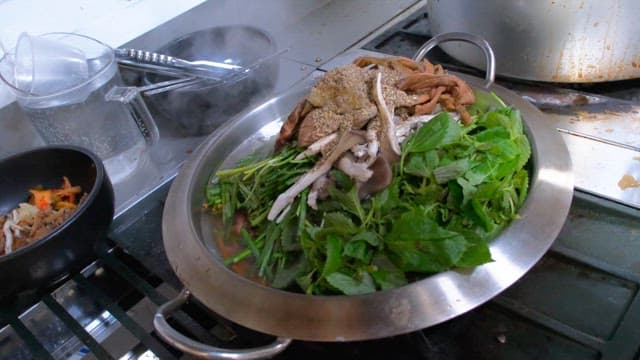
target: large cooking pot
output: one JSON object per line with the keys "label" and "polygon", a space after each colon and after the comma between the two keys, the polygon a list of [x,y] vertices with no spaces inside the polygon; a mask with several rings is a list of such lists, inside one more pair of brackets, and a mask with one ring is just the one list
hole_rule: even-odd
{"label": "large cooking pot", "polygon": [[[472,77],[457,74],[478,91],[493,91],[507,103],[520,109],[532,147],[530,193],[520,212],[521,218],[514,221],[490,245],[493,262],[468,270],[453,270],[438,274],[396,289],[355,296],[315,296],[283,291],[259,284],[237,274],[226,267],[214,241],[215,225],[209,212],[201,206],[205,203],[205,189],[212,173],[224,166],[229,166],[253,151],[271,149],[283,120],[310,89],[311,81],[302,84],[286,93],[235,119],[213,134],[196,150],[173,182],[164,208],[162,232],[167,256],[175,272],[186,288],[176,299],[160,307],[154,319],[154,324],[159,335],[175,347],[194,355],[209,358],[250,359],[271,356],[285,348],[292,339],[316,341],[348,341],[381,338],[422,329],[455,317],[487,301],[515,282],[543,256],[557,236],[567,216],[572,196],[573,178],[567,148],[552,124],[533,106],[508,90]],[[184,336],[169,326],[166,318],[192,295],[216,313],[243,326],[278,337],[274,343],[261,348],[244,350],[224,350],[199,343]],[[464,41],[477,41],[475,37],[465,36]],[[450,40],[448,36],[440,36],[435,41]],[[436,44],[432,41],[422,49],[427,50]]]}
{"label": "large cooking pot", "polygon": [[[636,0],[603,1],[595,0],[520,1],[504,0],[487,0],[483,1],[461,0],[429,0],[427,5],[431,31],[434,35],[455,31],[461,31],[476,34],[486,39],[495,51],[498,74],[510,77],[539,81],[577,83],[609,81],[636,78],[640,77],[640,22],[636,19],[640,11],[640,2]],[[483,68],[484,62],[474,47],[459,43],[442,45],[442,49],[454,58],[478,68]]]}
{"label": "large cooking pot", "polygon": [[[279,73],[279,57],[273,56],[277,51],[276,43],[268,33],[256,27],[245,25],[228,25],[208,28],[190,33],[175,39],[160,47],[156,52],[191,61],[208,60],[247,67],[260,62],[259,66],[251,70],[248,75],[240,80],[221,84],[191,86],[174,90],[149,97],[150,107],[158,111],[170,120],[182,134],[189,136],[197,136],[209,134],[235,115],[263,100],[273,89]],[[167,77],[147,72],[143,80],[146,85],[170,79]]]}

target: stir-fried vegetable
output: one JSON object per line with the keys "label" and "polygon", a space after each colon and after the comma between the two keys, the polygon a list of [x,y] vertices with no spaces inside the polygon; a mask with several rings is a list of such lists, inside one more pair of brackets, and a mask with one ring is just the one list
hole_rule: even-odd
{"label": "stir-fried vegetable", "polygon": [[526,198],[529,180],[526,165],[531,152],[518,111],[487,95],[479,94],[477,102],[468,109],[473,119],[470,125],[462,126],[448,112],[442,112],[408,136],[401,145],[400,161],[394,162],[392,182],[385,189],[363,200],[352,179],[340,170],[332,169],[329,176],[333,181],[328,187],[328,197],[317,204],[317,209],[310,208],[307,201],[310,190],[306,189],[297,196],[277,222],[268,220],[267,215],[276,198],[302,175],[313,168],[317,156],[295,159],[304,150],[291,144],[262,160],[248,159],[234,168],[218,171],[207,190],[208,203],[215,213],[220,214],[228,228],[222,236],[229,236],[230,228],[238,214],[244,214],[248,222],[234,236],[245,248],[227,259],[228,264],[251,260],[253,273],[277,288],[298,288],[309,294],[360,294],[397,287],[419,278],[458,267],[472,267],[492,261],[488,243],[517,216],[519,208]]}
{"label": "stir-fried vegetable", "polygon": [[11,253],[19,248],[41,239],[66,220],[73,212],[82,199],[78,196],[82,194],[81,186],[72,186],[68,178],[63,176],[61,187],[52,189],[44,189],[40,187],[31,189],[29,202],[20,203],[17,208],[0,217],[0,227],[2,231],[0,235],[0,255]]}

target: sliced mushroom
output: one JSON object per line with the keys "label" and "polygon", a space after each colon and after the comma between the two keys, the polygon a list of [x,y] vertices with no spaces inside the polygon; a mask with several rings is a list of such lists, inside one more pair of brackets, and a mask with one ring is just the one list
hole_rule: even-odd
{"label": "sliced mushroom", "polygon": [[367,158],[366,162],[367,166],[371,166],[375,161],[378,156],[379,147],[380,148],[377,135],[375,131],[367,130],[366,134],[367,142]]}
{"label": "sliced mushroom", "polygon": [[401,155],[399,144],[395,135],[395,131],[393,121],[393,112],[388,107],[384,100],[381,84],[381,80],[382,76],[381,71],[377,73],[374,96],[376,104],[378,108],[380,119],[380,129],[392,151],[397,155]]}
{"label": "sliced mushroom", "polygon": [[317,199],[325,199],[329,194],[328,187],[334,181],[325,174],[320,177],[312,184],[311,189],[307,198],[307,202],[308,206],[317,211]]}
{"label": "sliced mushroom", "polygon": [[12,252],[13,240],[13,234],[11,230],[11,225],[14,223],[8,219],[3,225],[3,232],[5,241],[4,244],[4,254],[8,254]]}
{"label": "sliced mushroom", "polygon": [[363,131],[354,130],[350,130],[339,136],[338,144],[325,156],[319,160],[313,168],[303,175],[288,189],[277,197],[268,214],[267,218],[272,221],[277,219],[281,221],[283,217],[281,214],[286,214],[286,209],[294,200],[296,196],[306,188],[312,184],[321,176],[328,172],[336,161],[347,151],[353,146],[366,141],[365,136]]}
{"label": "sliced mushroom", "polygon": [[369,180],[361,184],[359,188],[359,194],[360,198],[365,198],[370,195],[382,190],[390,184],[392,180],[392,171],[391,166],[383,156],[379,156],[370,168],[373,173]]}
{"label": "sliced mushroom", "polygon": [[312,144],[307,147],[304,151],[297,155],[295,159],[298,160],[304,159],[306,157],[312,156],[321,152],[323,148],[337,138],[337,133],[333,133],[318,140]]}
{"label": "sliced mushroom", "polygon": [[358,162],[353,154],[347,152],[339,159],[336,165],[337,168],[342,171],[350,177],[358,182],[364,182],[368,181],[371,177],[373,173],[365,162]]}
{"label": "sliced mushroom", "polygon": [[[429,114],[427,115],[415,115],[408,118],[404,121],[395,124],[395,132],[398,139],[401,144],[414,129],[418,128],[438,115],[439,114]],[[459,117],[459,115],[455,113],[451,113],[452,118],[457,120]]]}
{"label": "sliced mushroom", "polygon": [[351,151],[355,157],[359,160],[362,160],[366,158],[368,154],[368,143],[366,144],[359,144],[351,148]]}

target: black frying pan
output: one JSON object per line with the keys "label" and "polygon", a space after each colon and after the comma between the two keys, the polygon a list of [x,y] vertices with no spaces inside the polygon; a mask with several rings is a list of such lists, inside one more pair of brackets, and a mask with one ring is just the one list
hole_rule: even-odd
{"label": "black frying pan", "polygon": [[0,258],[0,299],[7,300],[20,293],[38,290],[54,284],[57,280],[80,270],[95,259],[95,245],[105,238],[114,213],[114,196],[111,183],[99,158],[94,154],[82,148],[69,146],[48,146],[13,155],[0,160],[0,214],[4,215],[14,209],[21,202],[27,202],[29,195],[29,189],[39,186],[47,188],[59,187],[64,176],[68,177],[73,185],[81,185],[83,192],[88,192],[88,197],[67,221],[43,238]]}

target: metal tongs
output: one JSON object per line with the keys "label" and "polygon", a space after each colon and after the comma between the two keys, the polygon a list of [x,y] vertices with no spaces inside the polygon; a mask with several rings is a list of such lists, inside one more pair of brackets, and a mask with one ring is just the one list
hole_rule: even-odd
{"label": "metal tongs", "polygon": [[[119,64],[125,67],[190,80],[182,82],[163,82],[172,87],[164,91],[171,90],[186,86],[202,85],[208,87],[231,83],[244,79],[254,70],[258,68],[261,64],[287,51],[287,49],[268,55],[245,67],[233,64],[206,60],[190,61],[163,54],[148,51],[132,49],[115,49],[115,53]],[[162,92],[158,86],[154,86],[146,95],[150,95]]]}
{"label": "metal tongs", "polygon": [[265,62],[289,50],[287,48],[264,57],[245,67],[205,60],[195,61],[189,61],[151,52],[132,49],[116,49],[115,53],[119,63],[123,66],[139,70],[177,77],[177,79],[168,80],[140,87],[132,86],[114,86],[105,96],[106,101],[118,101],[124,103],[143,102],[141,95],[148,96],[178,89],[203,89],[233,83],[243,79]]}
{"label": "metal tongs", "polygon": [[205,60],[190,61],[163,54],[143,50],[131,49],[116,49],[114,51],[119,64],[143,70],[176,77],[186,77],[191,76],[200,77],[212,80],[219,80],[223,77],[235,73],[243,73],[245,70],[242,66],[220,62]]}

